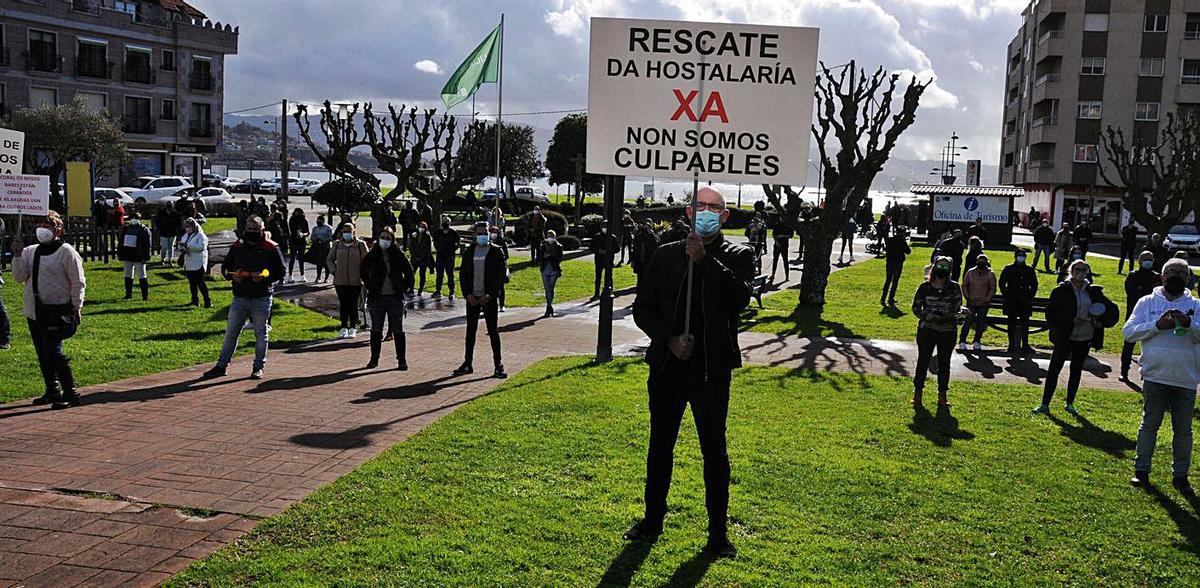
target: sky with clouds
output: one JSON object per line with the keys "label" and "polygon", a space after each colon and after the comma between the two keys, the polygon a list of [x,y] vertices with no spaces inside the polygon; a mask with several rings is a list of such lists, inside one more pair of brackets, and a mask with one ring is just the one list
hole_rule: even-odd
{"label": "sky with clouds", "polygon": [[[925,95],[915,126],[903,137],[894,156],[905,159],[937,159],[947,137],[956,130],[973,155],[993,165],[999,157],[1005,49],[1019,25],[1024,0],[442,0],[268,0],[190,0],[214,20],[240,26],[240,52],[226,60],[226,111],[270,103],[284,97],[305,102],[367,100],[440,106],[439,92],[447,77],[496,24],[502,11],[506,19],[504,112],[511,113],[582,109],[586,104],[588,18],[606,16],[813,26],[821,28],[820,59],[831,66],[855,59],[867,67],[881,66],[937,79]],[[495,112],[495,86],[485,85],[477,96],[478,111]],[[557,115],[511,118],[542,128],[552,128]],[[469,114],[469,102],[454,108],[455,113]]]}

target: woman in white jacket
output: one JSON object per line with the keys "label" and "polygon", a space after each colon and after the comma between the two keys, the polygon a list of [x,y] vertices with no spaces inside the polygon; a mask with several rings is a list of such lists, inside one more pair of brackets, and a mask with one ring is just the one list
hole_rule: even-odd
{"label": "woman in white jacket", "polygon": [[206,277],[208,270],[208,238],[196,220],[188,217],[184,222],[184,232],[179,239],[180,248],[183,252],[183,259],[182,268],[188,280],[191,297],[190,305],[199,307],[199,299],[202,294],[205,308],[211,308],[211,301],[206,282]]}

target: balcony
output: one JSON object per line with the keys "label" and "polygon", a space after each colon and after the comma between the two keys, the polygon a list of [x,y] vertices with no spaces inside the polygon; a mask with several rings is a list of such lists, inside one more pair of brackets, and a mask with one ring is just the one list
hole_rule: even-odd
{"label": "balcony", "polygon": [[127,82],[145,84],[154,84],[156,80],[156,73],[152,68],[147,65],[131,65],[127,64],[124,69],[123,81]]}
{"label": "balcony", "polygon": [[1200,80],[1195,83],[1185,83],[1188,76],[1184,76],[1185,80],[1183,84],[1176,86],[1175,93],[1175,103],[1190,104],[1200,103]]}
{"label": "balcony", "polygon": [[1041,76],[1035,81],[1033,91],[1032,103],[1036,104],[1048,98],[1054,98],[1058,89],[1058,83],[1061,75],[1053,73]]}
{"label": "balcony", "polygon": [[76,57],[75,72],[77,77],[84,77],[102,79],[111,79],[111,72],[112,64],[103,59],[98,59],[86,57]]}
{"label": "balcony", "polygon": [[1029,169],[1052,169],[1056,166],[1054,160],[1050,159],[1042,159],[1040,160],[1032,160],[1028,162],[1027,167]]}
{"label": "balcony", "polygon": [[196,138],[212,138],[214,135],[214,125],[210,122],[202,122],[194,121],[189,124],[189,137]]}
{"label": "balcony", "polygon": [[61,72],[62,56],[56,53],[50,52],[37,51],[26,54],[27,60],[26,69],[30,71],[49,72]]}
{"label": "balcony", "polygon": [[211,92],[215,90],[215,78],[210,74],[192,72],[189,78],[190,81],[189,86],[191,90]]}
{"label": "balcony", "polygon": [[149,117],[134,117],[126,116],[123,120],[123,129],[125,133],[132,134],[154,135],[156,131],[156,126],[154,120]]}
{"label": "balcony", "polygon": [[1028,144],[1033,145],[1043,143],[1056,143],[1058,132],[1058,120],[1056,116],[1038,118],[1032,121],[1030,130],[1026,140]]}

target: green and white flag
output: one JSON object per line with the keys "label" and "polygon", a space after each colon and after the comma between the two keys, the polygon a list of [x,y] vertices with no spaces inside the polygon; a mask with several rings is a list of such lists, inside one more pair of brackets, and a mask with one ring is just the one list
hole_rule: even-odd
{"label": "green and white flag", "polygon": [[441,91],[441,96],[448,109],[470,98],[483,83],[494,83],[498,81],[500,62],[500,47],[501,26],[499,24],[453,73]]}

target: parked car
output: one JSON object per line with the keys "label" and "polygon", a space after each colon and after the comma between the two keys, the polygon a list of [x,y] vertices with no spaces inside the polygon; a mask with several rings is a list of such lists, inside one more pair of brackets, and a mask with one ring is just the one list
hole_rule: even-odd
{"label": "parked car", "polygon": [[163,198],[177,194],[180,190],[193,187],[191,179],[181,176],[142,176],[131,182],[129,186],[120,188],[133,198],[135,203],[154,203],[159,201]]}
{"label": "parked car", "polygon": [[[278,195],[280,191],[283,178],[277,177],[265,181],[260,185],[259,189],[264,192],[269,194]],[[291,186],[301,180],[294,178],[288,178],[289,188],[289,192]]]}
{"label": "parked car", "polygon": [[[217,187],[207,187],[199,189],[196,193],[205,205],[233,203],[235,199],[227,190]],[[180,193],[174,196],[164,197],[158,201],[162,203],[173,203],[180,198]]]}
{"label": "parked car", "polygon": [[310,195],[317,191],[323,183],[317,180],[306,179],[301,179],[289,184],[289,189],[288,193],[291,195]]}
{"label": "parked car", "polygon": [[253,178],[241,181],[239,184],[235,185],[231,192],[236,193],[249,193],[262,194],[263,192],[261,186],[266,180],[259,178]]}
{"label": "parked car", "polygon": [[233,191],[236,186],[244,181],[243,179],[239,178],[226,177],[221,179],[219,186],[217,186],[225,189],[229,191]]}
{"label": "parked car", "polygon": [[1178,251],[1186,251],[1190,253],[1200,253],[1200,233],[1194,225],[1186,224],[1180,224],[1171,228],[1163,243],[1168,250],[1173,252]]}
{"label": "parked car", "polygon": [[540,188],[529,186],[516,186],[514,195],[515,199],[530,202],[537,204],[549,204],[550,200],[545,191]]}
{"label": "parked car", "polygon": [[220,186],[223,179],[221,176],[209,173],[202,175],[201,185],[205,187],[214,186]]}
{"label": "parked car", "polygon": [[93,201],[100,200],[110,201],[116,199],[120,201],[123,206],[132,205],[135,201],[129,194],[122,190],[117,188],[105,188],[99,187],[93,189]]}

